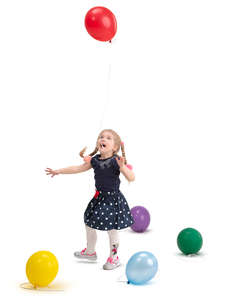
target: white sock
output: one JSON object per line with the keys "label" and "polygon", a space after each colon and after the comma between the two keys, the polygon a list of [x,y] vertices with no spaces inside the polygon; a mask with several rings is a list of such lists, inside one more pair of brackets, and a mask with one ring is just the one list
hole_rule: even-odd
{"label": "white sock", "polygon": [[96,230],[86,225],[85,226],[86,230],[87,246],[87,251],[86,249],[87,254],[91,254],[95,252],[95,248],[97,239],[97,235]]}
{"label": "white sock", "polygon": [[117,230],[113,229],[114,230],[106,231],[108,232],[110,247],[110,257],[115,258],[117,257],[117,252],[119,245],[119,235]]}

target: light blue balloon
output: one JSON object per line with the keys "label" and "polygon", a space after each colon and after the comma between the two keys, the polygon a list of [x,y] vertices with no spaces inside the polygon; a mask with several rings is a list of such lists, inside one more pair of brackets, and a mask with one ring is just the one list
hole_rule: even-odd
{"label": "light blue balloon", "polygon": [[129,260],[126,266],[126,275],[129,283],[132,283],[137,285],[141,285],[146,283],[154,277],[157,272],[158,268],[158,263],[156,257],[151,253],[146,251],[142,251],[134,254]]}

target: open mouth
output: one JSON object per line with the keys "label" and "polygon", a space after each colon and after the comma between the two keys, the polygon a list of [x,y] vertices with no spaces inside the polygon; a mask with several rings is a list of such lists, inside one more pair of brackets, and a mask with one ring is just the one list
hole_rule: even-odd
{"label": "open mouth", "polygon": [[101,143],[100,146],[101,149],[105,148],[107,146],[105,144]]}

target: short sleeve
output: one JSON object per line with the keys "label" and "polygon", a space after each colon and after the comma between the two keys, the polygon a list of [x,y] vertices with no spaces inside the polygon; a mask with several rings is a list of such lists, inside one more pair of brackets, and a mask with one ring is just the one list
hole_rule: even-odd
{"label": "short sleeve", "polygon": [[95,169],[97,165],[96,158],[94,157],[93,156],[90,162],[92,167]]}
{"label": "short sleeve", "polygon": [[112,161],[112,164],[114,168],[117,172],[120,172],[120,168],[117,162],[116,157],[117,156],[115,156]]}

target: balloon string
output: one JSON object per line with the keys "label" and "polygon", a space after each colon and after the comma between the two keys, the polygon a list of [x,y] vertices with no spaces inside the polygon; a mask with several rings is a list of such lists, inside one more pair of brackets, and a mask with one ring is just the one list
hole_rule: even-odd
{"label": "balloon string", "polygon": [[123,280],[117,279],[117,282],[123,282],[128,283],[128,281],[127,280]]}
{"label": "balloon string", "polygon": [[124,282],[128,283],[128,280],[122,279],[124,280],[120,280],[126,276],[122,275],[117,279],[117,282]]}
{"label": "balloon string", "polygon": [[[109,59],[108,70],[107,74],[106,91],[106,98],[105,98],[106,100],[104,105],[103,106],[102,117],[100,121],[99,133],[103,128],[103,124],[105,116],[105,114],[109,105],[110,99],[110,89],[111,73],[111,66],[110,57]],[[110,44],[110,48],[112,46],[112,44]],[[112,49],[108,50],[110,51]]]}
{"label": "balloon string", "polygon": [[35,287],[31,284],[26,282],[27,283],[24,283],[20,284],[20,286],[21,288],[31,290],[43,292],[41,291],[46,292],[46,291],[50,292],[59,292],[57,291],[61,292],[65,290],[61,288],[55,288],[50,286],[48,287]]}

